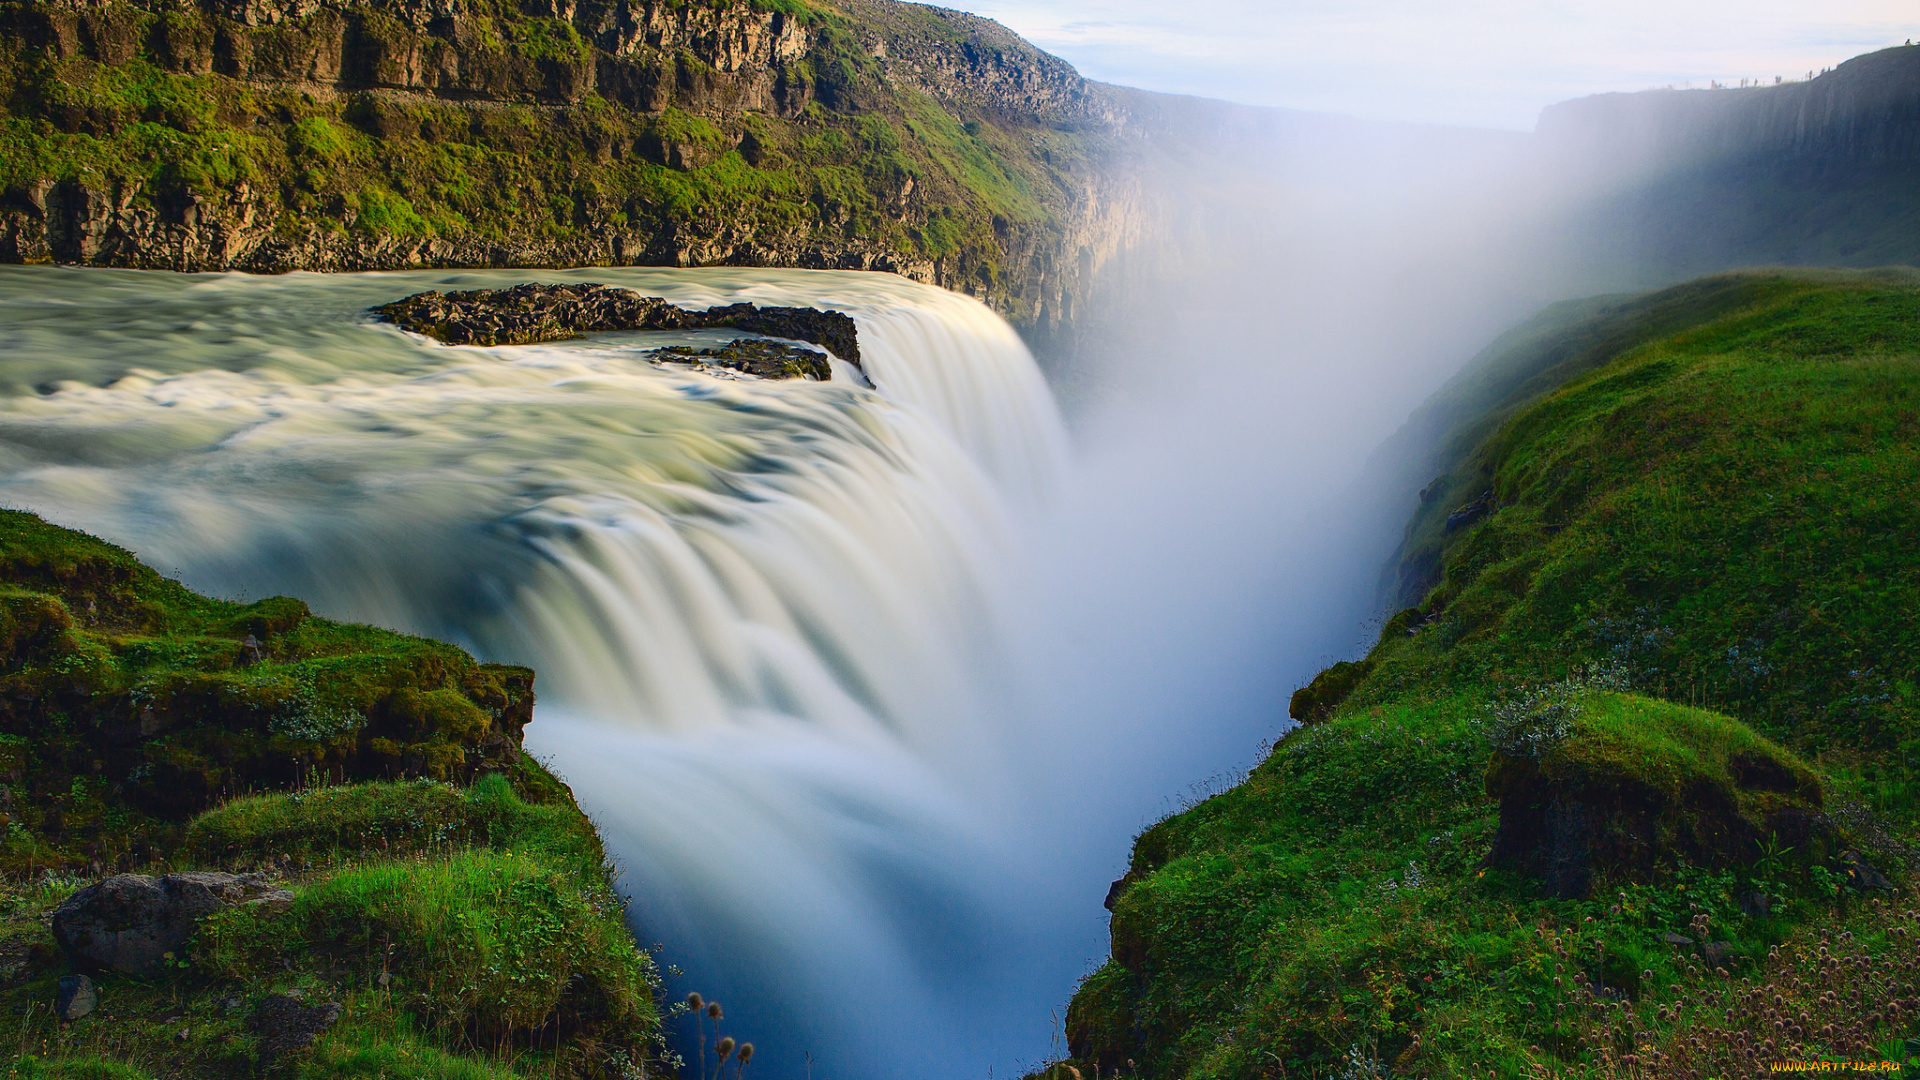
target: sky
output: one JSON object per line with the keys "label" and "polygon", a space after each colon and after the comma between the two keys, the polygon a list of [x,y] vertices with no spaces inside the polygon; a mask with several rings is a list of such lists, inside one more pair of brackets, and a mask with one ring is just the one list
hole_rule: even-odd
{"label": "sky", "polygon": [[1804,77],[1850,57],[1920,36],[1920,7],[1911,0],[1524,0],[1175,0],[933,0],[1000,21],[1045,50],[1067,59],[1089,78],[1160,91],[1374,118],[1530,130],[1544,105],[1599,92]]}

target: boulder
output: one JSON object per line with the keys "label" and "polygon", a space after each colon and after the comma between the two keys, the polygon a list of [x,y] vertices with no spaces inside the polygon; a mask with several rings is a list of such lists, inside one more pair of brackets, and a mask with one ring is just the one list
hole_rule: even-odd
{"label": "boulder", "polygon": [[1308,686],[1296,690],[1289,702],[1289,717],[1303,724],[1312,724],[1326,719],[1335,707],[1344,702],[1373,669],[1374,660],[1346,661],[1336,663],[1318,674]]}
{"label": "boulder", "polygon": [[305,1049],[338,1020],[344,1010],[341,1004],[330,1002],[309,1006],[300,998],[291,994],[275,994],[263,999],[250,1019],[249,1027],[260,1039],[260,1053],[264,1062],[269,1064],[278,1059]]}
{"label": "boulder", "polygon": [[61,1020],[70,1022],[81,1018],[91,1013],[98,1003],[97,992],[90,978],[83,974],[59,978],[54,1012]]}
{"label": "boulder", "polygon": [[[1499,827],[1487,861],[1538,879],[1548,894],[1563,898],[1586,897],[1601,880],[1621,884],[1664,877],[1683,864],[1720,868],[1761,858],[1766,843],[1781,843],[1809,861],[1830,857],[1838,834],[1824,811],[1820,780],[1799,758],[1730,718],[1631,694],[1595,691],[1559,702],[1563,730],[1525,745],[1497,745],[1487,773],[1487,791],[1500,800]],[[1853,881],[1871,881],[1865,872],[1847,863]]]}
{"label": "boulder", "polygon": [[1708,969],[1718,969],[1725,968],[1734,954],[1731,942],[1723,941],[1704,942],[1700,949],[1701,955]]}
{"label": "boulder", "polygon": [[1447,516],[1444,528],[1445,533],[1450,534],[1468,526],[1480,520],[1496,509],[1494,493],[1490,488],[1472,501],[1460,507]]}
{"label": "boulder", "polygon": [[263,875],[210,872],[181,872],[158,878],[137,874],[116,875],[79,890],[58,907],[51,918],[54,937],[74,965],[93,972],[149,973],[183,946],[204,916],[231,904],[252,903],[278,908],[292,903],[293,894],[267,884]]}
{"label": "boulder", "polygon": [[655,361],[686,363],[702,368],[719,367],[765,379],[812,378],[818,381],[830,381],[832,372],[826,354],[812,349],[764,339],[744,339],[731,342],[717,349],[696,349],[678,346],[671,346],[656,350]]}
{"label": "boulder", "polygon": [[1840,867],[1853,887],[1862,891],[1870,890],[1895,890],[1893,883],[1857,853],[1853,851],[1846,851],[1839,857]]}

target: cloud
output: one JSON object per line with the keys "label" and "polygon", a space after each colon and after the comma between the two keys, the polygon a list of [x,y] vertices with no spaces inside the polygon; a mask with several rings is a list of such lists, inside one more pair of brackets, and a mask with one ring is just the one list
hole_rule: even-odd
{"label": "cloud", "polygon": [[1794,78],[1920,34],[1920,17],[1902,0],[1829,0],[1817,6],[1797,0],[1572,0],[1553,2],[1420,3],[1415,0],[1193,0],[1177,5],[1151,0],[956,0],[963,9],[996,19],[1095,78],[1157,90],[1382,118],[1530,129],[1540,109],[1558,100],[1599,92],[1750,79]]}

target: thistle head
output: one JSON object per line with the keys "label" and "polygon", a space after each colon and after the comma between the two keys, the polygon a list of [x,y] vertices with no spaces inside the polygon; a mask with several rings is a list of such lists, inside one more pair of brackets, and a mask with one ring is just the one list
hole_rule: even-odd
{"label": "thistle head", "polygon": [[719,1002],[712,1002],[707,1005],[707,1016],[716,1020],[722,1019],[723,1015]]}
{"label": "thistle head", "polygon": [[721,1038],[716,1046],[716,1050],[723,1061],[729,1057],[733,1052],[735,1048],[735,1040],[730,1036]]}
{"label": "thistle head", "polygon": [[693,992],[688,994],[686,1001],[689,1010],[695,1012],[699,1012],[706,1006],[702,995],[697,992]]}
{"label": "thistle head", "polygon": [[754,1052],[754,1044],[749,1042],[740,1045],[738,1052],[738,1060],[743,1065],[749,1062]]}

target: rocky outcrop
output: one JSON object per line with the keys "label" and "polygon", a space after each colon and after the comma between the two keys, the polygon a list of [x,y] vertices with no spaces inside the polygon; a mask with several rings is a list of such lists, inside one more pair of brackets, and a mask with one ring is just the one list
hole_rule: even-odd
{"label": "rocky outcrop", "polygon": [[1550,895],[1567,898],[1587,897],[1597,884],[1648,880],[1681,864],[1719,868],[1760,858],[1769,844],[1809,863],[1833,857],[1839,830],[1823,811],[1820,780],[1797,758],[1727,722],[1643,699],[1636,703],[1638,726],[1605,728],[1587,725],[1574,706],[1561,708],[1558,730],[1500,742],[1487,772],[1487,792],[1500,800],[1499,827],[1487,861],[1538,879]]}
{"label": "rocky outcrop", "polygon": [[[300,600],[271,598],[243,606],[202,601],[161,578],[126,551],[14,510],[0,515],[0,641],[7,662],[0,676],[0,748],[32,744],[31,755],[0,755],[12,817],[57,845],[87,846],[127,840],[103,815],[97,791],[158,821],[179,822],[239,793],[331,780],[420,777],[462,782],[520,765],[522,732],[534,708],[533,673],[523,667],[479,664],[452,647],[313,618]],[[167,666],[132,669],[100,641],[189,633],[200,644]],[[84,795],[77,777],[98,777]]]}
{"label": "rocky outcrop", "polygon": [[1070,64],[1040,50],[997,22],[963,12],[936,7],[910,6],[878,0],[849,0],[847,7],[855,16],[862,44],[896,83],[914,86],[946,105],[1055,123],[1092,121],[1106,117],[1108,100],[1098,85],[1086,82]]}
{"label": "rocky outcrop", "polygon": [[253,904],[275,909],[292,904],[293,894],[268,884],[260,874],[238,875],[214,872],[183,872],[157,878],[139,874],[119,874],[79,890],[52,914],[52,934],[72,963],[89,971],[139,975],[153,973],[182,949],[204,917],[231,904]]}
{"label": "rocky outcrop", "polygon": [[1290,698],[1288,714],[1291,719],[1303,724],[1315,723],[1326,719],[1335,707],[1347,699],[1372,670],[1375,665],[1369,659],[1355,662],[1342,661],[1319,673],[1308,686],[1298,689]]}
{"label": "rocky outcrop", "polygon": [[745,339],[731,342],[717,349],[694,349],[683,347],[669,347],[658,350],[653,357],[658,362],[687,363],[700,370],[719,368],[764,379],[808,378],[818,381],[830,381],[831,367],[825,354],[805,348],[762,339]]}
{"label": "rocky outcrop", "polygon": [[414,91],[455,100],[579,103],[593,93],[618,104],[655,112],[674,105],[701,113],[755,110],[793,115],[811,99],[810,82],[789,67],[809,53],[813,35],[803,19],[746,5],[714,6],[621,0],[580,4],[559,0],[527,6],[528,23],[501,23],[487,7],[449,0],[401,4],[376,0],[208,0],[179,5],[146,0],[111,5],[57,0],[0,5],[0,26],[21,43],[61,60],[82,58],[113,65],[150,55],[169,69],[192,75],[218,74],[253,83],[295,83],[336,92],[378,88]]}
{"label": "rocky outcrop", "polygon": [[807,308],[761,307],[747,302],[701,310],[682,309],[662,299],[603,284],[557,285],[526,284],[505,289],[415,294],[376,309],[378,315],[407,329],[450,344],[499,345],[558,340],[589,332],[725,328],[818,344],[849,363],[860,363],[855,322],[844,313]]}

